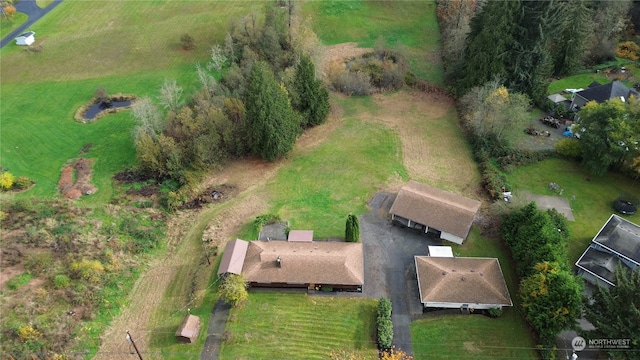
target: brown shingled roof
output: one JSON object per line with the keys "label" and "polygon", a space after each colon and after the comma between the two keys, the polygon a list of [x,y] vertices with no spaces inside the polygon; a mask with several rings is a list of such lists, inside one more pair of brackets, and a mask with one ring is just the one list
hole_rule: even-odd
{"label": "brown shingled roof", "polygon": [[[250,282],[263,283],[333,284],[338,285],[362,285],[364,281],[363,256],[363,248],[361,243],[330,242],[316,242],[254,241],[249,244],[243,268],[246,280]],[[281,267],[276,266],[276,260],[279,256],[281,260]]]}
{"label": "brown shingled roof", "polygon": [[287,240],[291,242],[309,242],[313,241],[313,230],[291,230],[288,235],[288,239]]}
{"label": "brown shingled roof", "polygon": [[506,306],[512,306],[512,302],[497,258],[444,257],[414,256],[416,265],[421,302],[453,303],[484,304],[494,304]]}
{"label": "brown shingled roof", "polygon": [[468,234],[472,224],[475,215],[480,207],[481,202],[423,184],[411,181],[401,188],[390,210],[391,213],[416,222],[454,235],[464,239]]}
{"label": "brown shingled roof", "polygon": [[219,268],[217,274],[219,275],[227,273],[238,274],[242,273],[243,265],[249,244],[250,243],[244,240],[237,239],[228,242],[221,260]]}

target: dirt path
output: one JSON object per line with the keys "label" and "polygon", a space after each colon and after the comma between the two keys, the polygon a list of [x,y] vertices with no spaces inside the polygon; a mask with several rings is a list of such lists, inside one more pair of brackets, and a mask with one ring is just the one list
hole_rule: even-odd
{"label": "dirt path", "polygon": [[[171,284],[183,268],[201,257],[201,237],[205,236],[211,239],[213,244],[223,249],[225,243],[232,238],[247,221],[267,210],[266,194],[261,194],[260,189],[277,174],[278,169],[290,161],[286,159],[271,163],[255,159],[248,159],[231,163],[223,170],[210,175],[207,181],[202,183],[202,188],[222,184],[233,184],[238,190],[237,197],[228,201],[221,209],[214,207],[197,211],[189,211],[178,213],[170,219],[168,224],[167,255],[153,261],[144,275],[138,280],[131,293],[128,306],[115,318],[107,331],[103,334],[101,346],[95,360],[114,360],[114,354],[120,354],[130,348],[124,334],[126,330],[130,330],[141,352],[153,357],[148,351],[152,328],[151,320],[154,313],[161,303]],[[334,106],[329,119],[323,124],[307,132],[299,138],[294,151],[305,152],[317,146],[341,124],[342,112]],[[204,228],[204,232],[197,230]]]}

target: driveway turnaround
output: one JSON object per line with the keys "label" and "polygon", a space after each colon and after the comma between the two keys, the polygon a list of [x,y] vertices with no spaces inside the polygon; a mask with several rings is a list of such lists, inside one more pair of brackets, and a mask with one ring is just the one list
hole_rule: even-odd
{"label": "driveway turnaround", "polygon": [[[17,12],[25,13],[28,17],[28,21],[1,39],[0,42],[0,49],[15,39],[15,38],[26,30],[38,20],[62,2],[62,0],[55,0],[48,6],[44,10],[38,7],[35,0],[20,0],[15,6]],[[36,34],[36,39],[38,35]]]}

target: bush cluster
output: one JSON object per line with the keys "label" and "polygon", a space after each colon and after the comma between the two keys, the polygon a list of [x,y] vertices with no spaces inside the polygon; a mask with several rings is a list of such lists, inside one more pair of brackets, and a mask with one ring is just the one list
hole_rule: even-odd
{"label": "bush cluster", "polygon": [[[564,216],[553,209],[545,211],[538,210],[534,202],[510,213],[503,219],[500,229],[503,238],[510,250],[517,272],[521,279],[520,292],[525,317],[536,333],[543,349],[554,345],[555,338],[558,333],[574,326],[576,318],[581,317],[582,281],[574,275],[568,267],[567,243],[569,235]],[[543,358],[551,355],[551,351],[542,351]]]}
{"label": "bush cluster", "polygon": [[513,170],[517,167],[532,164],[554,156],[555,152],[554,150],[530,150],[514,149],[506,155],[497,158],[497,163],[503,171],[509,172]]}
{"label": "bush cluster", "polygon": [[390,300],[386,298],[381,298],[378,303],[377,310],[377,341],[379,349],[383,350],[390,349],[392,344],[393,338],[393,326],[391,318],[392,304]]}
{"label": "bush cluster", "polygon": [[28,189],[33,183],[28,177],[24,176],[20,176],[16,178],[13,174],[7,171],[5,171],[0,174],[0,189],[4,191],[8,191],[13,189],[22,190]]}
{"label": "bush cluster", "polygon": [[401,88],[404,84],[407,77],[409,67],[406,59],[402,56],[388,50],[382,49],[374,52],[365,54],[360,57],[348,59],[344,64],[334,64],[328,73],[329,80],[331,89],[349,95],[369,95],[375,92],[387,91]]}
{"label": "bush cluster", "polygon": [[582,152],[579,140],[571,138],[566,138],[558,141],[554,146],[555,149],[558,155],[573,159],[580,159],[582,155]]}

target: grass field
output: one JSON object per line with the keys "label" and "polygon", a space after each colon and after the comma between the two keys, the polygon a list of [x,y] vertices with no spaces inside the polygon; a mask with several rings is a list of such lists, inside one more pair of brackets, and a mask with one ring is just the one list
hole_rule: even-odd
{"label": "grass field", "polygon": [[[23,13],[16,13],[10,22],[3,17],[0,21],[0,37],[3,38],[23,24],[28,20],[28,16]],[[9,46],[11,45],[6,45]]]}
{"label": "grass field", "polygon": [[221,359],[327,359],[332,351],[343,349],[354,350],[368,357],[374,357],[377,353],[374,337],[376,301],[367,299],[311,296],[295,293],[251,292],[245,308],[238,310],[232,310],[226,329],[230,334],[231,340],[222,344]]}
{"label": "grass field", "polygon": [[274,213],[278,213],[284,219],[292,219],[291,227],[295,229],[314,229],[314,238],[343,237],[346,218],[349,213],[357,214],[364,211],[366,202],[375,192],[376,188],[395,174],[404,174],[400,150],[400,141],[395,133],[382,125],[368,124],[352,119],[347,119],[339,132],[335,132],[319,147],[306,154],[297,154],[293,156],[291,164],[278,173],[277,178],[265,189],[269,195]]}
{"label": "grass field", "polygon": [[[106,203],[113,194],[111,176],[116,172],[135,163],[131,132],[134,124],[129,111],[107,116],[93,124],[81,124],[72,120],[76,110],[90,100],[98,87],[104,87],[110,94],[123,93],[154,97],[165,79],[175,79],[185,90],[185,95],[191,93],[196,86],[195,63],[206,61],[209,47],[224,36],[230,19],[261,4],[248,2],[180,2],[160,1],[152,2],[125,1],[121,2],[64,2],[33,26],[44,48],[42,52],[36,55],[25,53],[17,46],[9,45],[2,49],[0,118],[2,123],[0,156],[2,160],[1,166],[17,176],[27,176],[36,181],[36,187],[21,196],[48,197],[55,195],[61,168],[70,159],[79,157],[78,152],[87,144],[94,144],[84,156],[95,160],[93,181],[99,191],[85,202]],[[180,50],[179,38],[184,33],[190,33],[195,39],[198,47],[192,53]],[[229,16],[215,16],[222,13]]]}
{"label": "grass field", "polygon": [[[562,196],[569,200],[576,221],[567,223],[571,232],[569,247],[569,265],[572,266],[586,248],[591,240],[614,211],[612,207],[613,201],[622,193],[640,195],[640,183],[616,173],[609,173],[601,177],[591,175],[583,170],[577,162],[559,159],[550,159],[539,163],[519,168],[507,175],[509,182],[513,187],[513,191],[517,197],[518,191],[529,191],[533,193],[547,195],[559,195],[548,189],[549,182],[556,182],[563,190]],[[635,223],[640,223],[640,213],[624,217]]]}
{"label": "grass field", "polygon": [[403,1],[399,7],[395,2],[376,1],[309,1],[304,4],[304,15],[311,18],[314,30],[325,44],[337,44],[345,42],[357,42],[360,47],[373,47],[380,36],[383,38],[388,46],[406,47],[413,72],[418,76],[442,84],[444,80],[443,70],[438,56],[440,36],[439,29],[435,13],[435,1]]}

